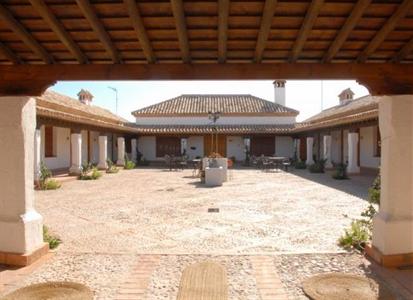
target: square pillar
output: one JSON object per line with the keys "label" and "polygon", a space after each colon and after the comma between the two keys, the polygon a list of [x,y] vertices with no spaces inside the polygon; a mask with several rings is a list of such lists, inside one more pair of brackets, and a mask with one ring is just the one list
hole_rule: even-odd
{"label": "square pillar", "polygon": [[80,132],[78,133],[72,133],[71,136],[71,158],[72,164],[69,170],[69,173],[74,175],[78,175],[81,173],[82,167],[82,136]]}
{"label": "square pillar", "polygon": [[0,140],[2,144],[0,150],[0,164],[2,171],[0,175],[0,264],[27,265],[47,251],[47,246],[43,241],[42,228],[43,224],[41,215],[34,209],[34,191],[33,187],[34,175],[34,149],[36,116],[35,99],[28,97],[0,97]]}
{"label": "square pillar", "polygon": [[379,123],[382,143],[381,162],[381,193],[379,213],[373,218],[373,248],[377,253],[376,259],[385,265],[391,266],[404,265],[413,265],[413,129],[413,95],[401,95],[399,96],[386,96],[381,99],[379,105]]}
{"label": "square pillar", "polygon": [[323,159],[327,160],[326,161],[325,166],[327,168],[333,168],[332,162],[331,159],[331,147],[332,139],[331,135],[324,135],[323,138]]}
{"label": "square pillar", "polygon": [[300,142],[301,142],[299,138],[297,139],[295,139],[295,149],[296,157],[298,161],[301,161],[300,152]]}
{"label": "square pillar", "polygon": [[118,137],[117,141],[118,151],[118,158],[116,164],[120,166],[124,166],[125,164],[125,139],[122,137]]}
{"label": "square pillar", "polygon": [[137,140],[138,139],[135,138],[131,139],[131,151],[132,161],[136,163],[137,161]]}
{"label": "square pillar", "polygon": [[40,128],[36,128],[34,134],[34,182],[37,187],[39,184],[41,173],[41,132]]}
{"label": "square pillar", "polygon": [[307,137],[306,141],[307,143],[307,158],[306,163],[307,165],[311,165],[314,164],[313,155],[313,148],[314,138],[312,137]]}
{"label": "square pillar", "polygon": [[99,159],[98,168],[102,170],[106,170],[108,168],[107,161],[107,136],[99,136]]}
{"label": "square pillar", "polygon": [[348,135],[348,161],[347,172],[350,174],[356,174],[360,173],[360,168],[358,164],[358,152],[359,134],[356,132],[349,132]]}

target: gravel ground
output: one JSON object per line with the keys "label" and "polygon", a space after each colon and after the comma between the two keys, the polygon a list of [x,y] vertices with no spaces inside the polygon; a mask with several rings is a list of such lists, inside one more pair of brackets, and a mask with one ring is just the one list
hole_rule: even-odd
{"label": "gravel ground", "polygon": [[[246,276],[250,276],[251,267],[245,255],[258,253],[263,254],[318,252],[341,252],[335,241],[343,230],[366,206],[367,187],[372,183],[374,177],[355,177],[351,180],[336,181],[326,174],[310,174],[306,171],[267,173],[255,170],[233,170],[230,181],[217,188],[206,188],[198,183],[199,179],[192,178],[190,170],[171,172],[160,169],[138,169],[105,176],[96,181],[79,181],[65,182],[59,191],[36,191],[36,206],[50,230],[64,240],[53,259],[25,279],[19,286],[47,280],[73,280],[87,283],[94,291],[97,298],[112,299],[119,284],[137,261],[137,254],[171,254],[162,258],[162,263],[156,271],[160,280],[152,283],[151,291],[158,295],[157,299],[166,299],[175,293],[179,278],[160,278],[159,274],[174,274],[178,276],[183,268],[192,261],[200,260],[206,255],[218,255],[220,260],[227,266],[231,284],[230,292],[233,299],[253,299],[258,295],[253,280],[244,281]],[[297,283],[286,278],[287,287],[296,293]],[[220,213],[207,213],[209,207],[219,207]],[[292,270],[277,265],[283,273],[294,274]],[[346,261],[339,255],[338,260],[343,267]],[[169,281],[160,287],[154,287],[164,280]]]}

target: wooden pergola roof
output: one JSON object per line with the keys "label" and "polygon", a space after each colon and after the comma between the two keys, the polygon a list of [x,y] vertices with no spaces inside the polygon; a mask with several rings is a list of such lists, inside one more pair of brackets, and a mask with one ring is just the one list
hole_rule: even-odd
{"label": "wooden pergola roof", "polygon": [[[408,74],[412,75],[413,67],[405,65],[413,62],[413,0],[289,0],[241,1],[219,0],[215,1],[149,0],[2,0],[0,6],[0,73],[13,73],[0,78],[0,88],[3,95],[10,82],[20,81],[10,93],[22,93],[29,90],[27,81],[37,80],[38,86],[58,80],[109,79],[226,79],[281,78],[291,79],[302,78],[360,79],[369,82],[369,88],[379,95],[395,83],[402,85],[396,91],[404,92],[413,90],[412,83],[400,79]],[[377,88],[388,77],[392,83],[384,83],[385,87]],[[367,66],[372,74],[361,70]],[[259,67],[270,64],[267,69]],[[61,69],[55,66],[67,65]]]}

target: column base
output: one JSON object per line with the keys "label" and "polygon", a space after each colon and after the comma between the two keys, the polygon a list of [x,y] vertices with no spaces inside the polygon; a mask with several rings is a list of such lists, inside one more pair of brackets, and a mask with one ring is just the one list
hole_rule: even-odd
{"label": "column base", "polygon": [[69,168],[69,174],[72,175],[80,175],[81,173],[81,167],[73,166]]}
{"label": "column base", "polygon": [[27,266],[33,263],[49,252],[49,246],[47,243],[43,243],[40,247],[28,253],[22,254],[6,252],[1,252],[0,250],[0,264],[15,266],[21,266],[19,267]]}
{"label": "column base", "polygon": [[412,233],[413,229],[413,218],[401,218],[397,219],[393,218],[387,214],[380,212],[373,217],[373,238],[372,245],[385,255],[401,255],[413,253],[413,237]]}
{"label": "column base", "polygon": [[311,165],[315,163],[314,160],[306,160],[306,164],[307,166]]}
{"label": "column base", "polygon": [[122,160],[118,159],[116,163],[118,167],[119,166],[124,166],[125,164],[125,160]]}
{"label": "column base", "polygon": [[364,250],[367,255],[380,265],[391,268],[411,266],[413,266],[413,253],[402,254],[390,255],[385,255],[373,245],[367,244]]}
{"label": "column base", "polygon": [[105,162],[103,163],[99,163],[97,166],[98,169],[101,170],[106,170],[108,168],[108,164]]}
{"label": "column base", "polygon": [[347,169],[347,173],[350,175],[360,174],[360,167],[349,167],[348,165]]}

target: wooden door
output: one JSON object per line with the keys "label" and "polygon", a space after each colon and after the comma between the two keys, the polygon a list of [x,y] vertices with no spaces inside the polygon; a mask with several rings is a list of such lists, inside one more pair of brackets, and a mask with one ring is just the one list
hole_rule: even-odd
{"label": "wooden door", "polygon": [[306,161],[307,157],[307,142],[305,137],[301,137],[300,140],[300,158],[302,161]]}
{"label": "wooden door", "polygon": [[253,136],[251,139],[251,154],[257,156],[262,156],[260,155],[269,156],[273,156],[275,153],[275,137],[273,136]]}
{"label": "wooden door", "polygon": [[213,136],[213,142],[212,139],[212,135],[205,135],[204,138],[204,155],[207,156],[216,151],[216,144],[218,141],[218,152],[222,157],[226,157],[227,153],[226,141],[227,139],[226,135],[222,135],[218,134],[218,137],[215,133]]}

